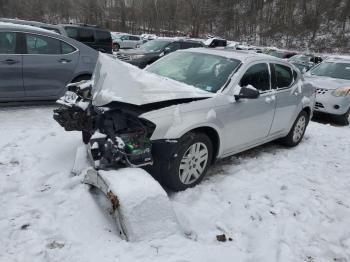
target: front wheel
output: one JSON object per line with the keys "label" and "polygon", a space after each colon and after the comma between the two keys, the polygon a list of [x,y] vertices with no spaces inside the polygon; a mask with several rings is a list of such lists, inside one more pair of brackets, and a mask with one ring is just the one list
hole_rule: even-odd
{"label": "front wheel", "polygon": [[176,153],[177,156],[175,160],[170,162],[168,168],[168,174],[163,174],[165,175],[164,180],[165,184],[171,189],[175,191],[181,191],[194,186],[201,182],[205,175],[211,162],[213,149],[212,143],[208,136],[199,132],[194,134],[188,134],[184,141],[188,141],[181,145]]}
{"label": "front wheel", "polygon": [[350,110],[349,108],[348,112],[343,115],[339,116],[338,119],[339,124],[344,125],[349,125],[350,123]]}
{"label": "front wheel", "polygon": [[308,114],[304,111],[302,111],[298,116],[293,125],[288,135],[280,140],[283,144],[289,147],[293,147],[299,144],[303,138],[309,121]]}

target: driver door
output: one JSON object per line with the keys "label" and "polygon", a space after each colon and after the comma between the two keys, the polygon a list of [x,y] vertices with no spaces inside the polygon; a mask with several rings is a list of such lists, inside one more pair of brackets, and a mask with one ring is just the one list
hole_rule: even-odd
{"label": "driver door", "polygon": [[268,137],[273,120],[275,111],[276,101],[274,92],[271,88],[271,79],[269,67],[268,63],[257,63],[250,66],[246,71],[242,77],[239,84],[241,87],[250,85],[260,91],[260,96],[256,99],[239,99],[238,101],[231,103],[229,108],[226,113],[225,126],[225,136],[228,143],[227,153],[232,152],[236,152],[263,141]]}

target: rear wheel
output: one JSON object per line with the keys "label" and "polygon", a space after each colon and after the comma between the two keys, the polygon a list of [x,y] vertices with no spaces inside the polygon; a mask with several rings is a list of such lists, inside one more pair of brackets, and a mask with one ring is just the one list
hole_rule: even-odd
{"label": "rear wheel", "polygon": [[120,47],[120,46],[118,43],[114,43],[113,46],[113,51],[116,51],[114,52],[119,51]]}
{"label": "rear wheel", "polygon": [[211,162],[213,149],[212,143],[208,136],[202,133],[196,133],[194,134],[189,134],[189,139],[183,139],[188,142],[186,142],[181,145],[176,153],[177,155],[176,159],[169,163],[168,170],[168,174],[164,177],[164,181],[167,186],[173,190],[178,191],[184,190],[194,186],[201,182],[205,175]]}
{"label": "rear wheel", "polygon": [[299,144],[303,138],[304,135],[308,124],[309,119],[308,118],[308,114],[304,111],[302,111],[298,116],[293,125],[288,135],[280,140],[284,145],[291,147],[293,147]]}

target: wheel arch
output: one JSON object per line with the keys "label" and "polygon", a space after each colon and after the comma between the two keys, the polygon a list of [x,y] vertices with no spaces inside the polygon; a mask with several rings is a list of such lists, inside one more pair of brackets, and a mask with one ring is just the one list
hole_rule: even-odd
{"label": "wheel arch", "polygon": [[212,156],[211,163],[214,163],[216,160],[219,153],[220,147],[220,138],[219,134],[216,129],[212,128],[214,127],[204,126],[200,126],[202,127],[197,127],[187,132],[188,133],[192,132],[193,133],[203,133],[207,135],[211,141],[213,146],[213,152]]}

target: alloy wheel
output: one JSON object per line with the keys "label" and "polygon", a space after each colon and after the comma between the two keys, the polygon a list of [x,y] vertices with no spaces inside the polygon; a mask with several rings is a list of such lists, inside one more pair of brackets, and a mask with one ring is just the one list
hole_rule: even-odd
{"label": "alloy wheel", "polygon": [[207,165],[208,161],[208,148],[204,143],[198,142],[191,145],[187,150],[183,156],[180,163],[179,171],[179,175],[180,181],[184,184],[188,185],[193,183],[199,179],[203,173]]}
{"label": "alloy wheel", "polygon": [[306,120],[305,116],[302,115],[298,120],[294,128],[293,137],[293,141],[296,143],[301,139],[304,133],[306,125]]}

